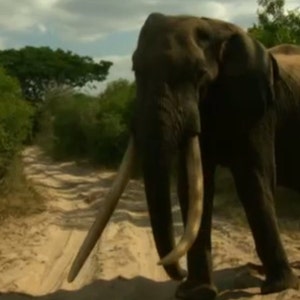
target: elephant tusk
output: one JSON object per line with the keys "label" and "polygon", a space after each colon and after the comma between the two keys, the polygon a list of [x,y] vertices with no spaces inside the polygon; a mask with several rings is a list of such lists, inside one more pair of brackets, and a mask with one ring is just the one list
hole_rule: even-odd
{"label": "elephant tusk", "polygon": [[193,244],[197,236],[200,226],[202,217],[203,207],[203,197],[204,193],[203,182],[203,176],[201,155],[199,143],[198,136],[195,136],[188,141],[187,156],[187,165],[189,188],[189,204],[188,209],[187,222],[182,238],[173,250],[159,261],[158,265],[168,265],[176,262],[184,255],[185,255],[190,248]]}
{"label": "elephant tusk", "polygon": [[133,137],[131,137],[126,151],[124,155],[117,175],[109,192],[104,201],[103,208],[100,209],[93,224],[90,229],[74,260],[68,275],[68,282],[72,282],[76,277],[95,245],[97,241],[100,237],[108,222],[122,194],[130,179],[131,174],[134,166],[135,158],[135,149]]}

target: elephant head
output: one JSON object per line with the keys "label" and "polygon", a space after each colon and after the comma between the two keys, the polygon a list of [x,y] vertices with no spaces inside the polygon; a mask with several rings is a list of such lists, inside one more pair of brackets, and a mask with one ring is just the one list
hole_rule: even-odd
{"label": "elephant head", "polygon": [[[211,19],[186,16],[169,16],[153,13],[147,19],[141,30],[136,49],[132,58],[137,87],[135,110],[131,139],[116,180],[106,200],[108,205],[100,213],[90,230],[69,274],[69,281],[73,280],[101,234],[119,199],[129,179],[136,152],[141,157],[147,201],[156,246],[163,265],[170,276],[177,279],[183,277],[177,262],[189,249],[197,237],[201,221],[203,201],[203,174],[199,139],[201,128],[207,125],[201,118],[201,104],[211,100],[222,89],[227,93],[223,100],[229,102],[220,107],[230,107],[232,114],[244,113],[246,119],[256,117],[263,112],[268,102],[272,101],[273,65],[271,57],[260,44],[252,39],[241,29],[233,24]],[[174,247],[170,198],[170,168],[173,156],[178,152],[184,153],[188,178],[187,190],[188,198],[188,209],[185,230],[180,242]],[[251,102],[241,102],[238,93],[234,93],[236,85],[258,88],[263,80],[266,87],[263,97],[253,97]]]}

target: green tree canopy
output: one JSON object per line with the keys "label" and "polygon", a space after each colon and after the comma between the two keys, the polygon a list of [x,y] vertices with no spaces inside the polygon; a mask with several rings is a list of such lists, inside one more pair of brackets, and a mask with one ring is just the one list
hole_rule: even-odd
{"label": "green tree canopy", "polygon": [[64,51],[60,49],[54,50],[48,47],[34,47],[28,46],[18,50],[12,49],[8,49],[0,51],[0,63],[7,71],[9,75],[16,77],[19,81],[25,98],[33,102],[43,100],[46,92],[53,87],[67,86],[72,88],[77,87],[83,87],[88,83],[99,82],[105,80],[112,63],[108,61],[101,61],[98,63],[94,62],[92,58],[88,56],[81,56],[69,51]]}
{"label": "green tree canopy", "polygon": [[271,47],[280,44],[285,43],[300,44],[300,12],[298,8],[293,10],[285,11],[285,0],[258,0],[259,7],[257,13],[258,18],[258,22],[248,29],[248,32],[253,36],[260,41],[267,47]]}

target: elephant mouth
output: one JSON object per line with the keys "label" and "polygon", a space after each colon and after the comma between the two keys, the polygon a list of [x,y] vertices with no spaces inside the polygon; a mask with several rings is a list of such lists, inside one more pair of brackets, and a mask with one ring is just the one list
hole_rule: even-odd
{"label": "elephant mouth", "polygon": [[[187,151],[186,160],[189,185],[188,192],[189,198],[187,220],[183,235],[178,243],[170,253],[160,259],[159,264],[164,266],[172,264],[176,262],[183,256],[184,256],[193,244],[197,236],[201,222],[202,217],[204,188],[203,187],[203,178],[201,154],[198,137],[196,134],[187,141]],[[124,155],[117,175],[109,192],[105,198],[103,208],[99,211],[93,224],[90,229],[73,262],[68,277],[68,282],[72,282],[76,277],[100,237],[116,207],[119,200],[129,181],[136,162],[136,145],[132,136],[129,141],[127,149]]]}

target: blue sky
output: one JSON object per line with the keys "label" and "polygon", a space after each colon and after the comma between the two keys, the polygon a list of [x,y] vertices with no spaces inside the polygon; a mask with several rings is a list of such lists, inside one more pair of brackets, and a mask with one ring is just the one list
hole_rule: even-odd
{"label": "blue sky", "polygon": [[[99,90],[103,89],[107,82],[122,77],[133,79],[133,75],[131,71],[131,54],[135,48],[139,29],[150,12],[160,12],[170,14],[188,14],[218,18],[233,22],[247,29],[256,20],[257,0],[217,0],[213,1],[203,0],[118,0],[0,0],[0,49],[9,48],[18,48],[26,45],[58,47],[70,50],[82,55],[89,55],[97,60],[104,59],[111,60],[114,64],[106,81],[99,85]],[[286,8],[292,9],[299,5],[299,0],[286,0]]]}

